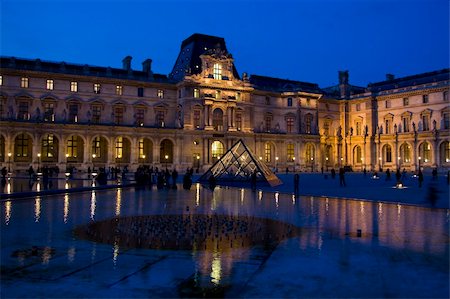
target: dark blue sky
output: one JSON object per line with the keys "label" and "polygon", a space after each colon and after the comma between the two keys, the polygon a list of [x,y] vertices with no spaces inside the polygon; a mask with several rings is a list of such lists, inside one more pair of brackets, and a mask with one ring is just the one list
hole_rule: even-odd
{"label": "dark blue sky", "polygon": [[337,70],[350,70],[350,84],[363,85],[384,80],[386,73],[392,73],[398,77],[436,70],[449,67],[449,0],[400,0],[394,1],[378,0],[340,1],[336,0],[300,1],[158,1],[130,0],[126,1],[102,0],[87,1],[41,0],[28,1],[18,0],[0,0],[1,22],[1,55],[102,66],[121,67],[121,59],[127,55],[133,56],[132,68],[141,69],[141,62],[152,57],[154,73],[169,74],[176,60],[182,40],[196,32],[224,37],[229,51],[233,54],[238,72],[318,83],[323,88],[337,83]]}

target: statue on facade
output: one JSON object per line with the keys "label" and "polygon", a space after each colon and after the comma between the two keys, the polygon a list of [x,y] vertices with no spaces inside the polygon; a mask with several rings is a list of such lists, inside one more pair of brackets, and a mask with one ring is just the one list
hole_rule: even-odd
{"label": "statue on facade", "polygon": [[416,132],[416,126],[415,122],[412,122],[413,132]]}
{"label": "statue on facade", "polygon": [[338,137],[342,137],[342,128],[340,125],[337,130],[337,135]]}
{"label": "statue on facade", "polygon": [[41,117],[41,112],[39,107],[37,107],[35,111],[35,119],[38,121],[40,121]]}

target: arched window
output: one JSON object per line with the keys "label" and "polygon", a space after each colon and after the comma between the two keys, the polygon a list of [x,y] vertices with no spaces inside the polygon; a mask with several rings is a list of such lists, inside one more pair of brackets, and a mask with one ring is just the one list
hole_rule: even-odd
{"label": "arched window", "polygon": [[444,141],[441,145],[440,149],[441,157],[441,165],[445,163],[450,163],[450,142],[448,141]]}
{"label": "arched window", "polygon": [[361,164],[362,162],[362,153],[361,148],[360,146],[356,146],[354,149],[354,164]]}
{"label": "arched window", "polygon": [[400,154],[399,152],[401,162],[404,163],[410,163],[411,161],[411,147],[409,144],[405,143],[403,143],[400,147]]}
{"label": "arched window", "polygon": [[305,162],[308,163],[314,163],[315,154],[315,150],[314,145],[310,144],[308,144],[306,145],[305,158]]}
{"label": "arched window", "polygon": [[393,162],[392,161],[392,150],[391,146],[386,144],[386,145],[383,146],[383,152],[384,162],[389,163]]}
{"label": "arched window", "polygon": [[160,163],[173,163],[173,144],[171,140],[165,139],[161,142],[160,147]]}
{"label": "arched window", "polygon": [[223,131],[223,113],[221,109],[217,108],[213,111],[213,124],[214,130],[219,131]]}
{"label": "arched window", "polygon": [[419,150],[419,154],[421,158],[421,160],[425,163],[431,162],[431,144],[427,142],[423,142],[420,146]]}
{"label": "arched window", "polygon": [[224,147],[222,143],[223,142],[218,141],[214,141],[211,146],[212,159],[214,163],[216,161],[222,156],[223,156],[224,152]]}

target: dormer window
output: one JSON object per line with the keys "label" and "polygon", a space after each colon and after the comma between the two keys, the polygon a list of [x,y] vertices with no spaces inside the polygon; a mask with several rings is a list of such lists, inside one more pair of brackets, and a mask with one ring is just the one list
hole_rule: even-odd
{"label": "dormer window", "polygon": [[222,78],[222,65],[217,63],[215,63],[213,67],[213,76],[215,80],[221,80]]}

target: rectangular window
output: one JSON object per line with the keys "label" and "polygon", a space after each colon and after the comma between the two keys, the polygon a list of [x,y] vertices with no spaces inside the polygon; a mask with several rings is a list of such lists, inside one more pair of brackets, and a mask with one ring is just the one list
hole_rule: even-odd
{"label": "rectangular window", "polygon": [[42,139],[42,143],[43,157],[50,158],[52,158],[54,155],[54,138],[53,134],[48,134]]}
{"label": "rectangular window", "polygon": [[194,88],[193,93],[193,97],[195,98],[199,98],[200,96],[200,92],[198,88]]}
{"label": "rectangular window", "polygon": [[116,141],[116,145],[115,147],[116,151],[115,156],[116,159],[121,159],[123,155],[123,137],[118,137]]}
{"label": "rectangular window", "polygon": [[215,80],[221,80],[222,78],[222,65],[217,63],[215,63],[213,67],[213,76]]}
{"label": "rectangular window", "polygon": [[386,100],[385,103],[385,108],[391,108],[391,104],[390,100]]}
{"label": "rectangular window", "polygon": [[79,108],[78,104],[69,104],[69,122],[74,122],[74,123],[78,122],[78,108]]}
{"label": "rectangular window", "polygon": [[360,103],[356,104],[356,108],[355,106],[356,110],[356,111],[360,111],[361,109],[361,104]]}
{"label": "rectangular window", "polygon": [[266,96],[265,99],[265,105],[270,105],[270,97]]}
{"label": "rectangular window", "polygon": [[100,137],[95,137],[92,144],[92,153],[96,155],[96,158],[100,158],[101,156],[101,142]]}
{"label": "rectangular window", "polygon": [[236,127],[238,131],[241,131],[242,129],[242,115],[241,113],[237,113],[236,116]]}
{"label": "rectangular window", "polygon": [[330,122],[329,121],[325,121],[324,124],[324,135],[327,136],[329,135]]}
{"label": "rectangular window", "polygon": [[159,89],[157,91],[157,97],[163,99],[164,97],[164,91]]}
{"label": "rectangular window", "polygon": [[292,143],[288,143],[287,146],[287,161],[290,162],[294,161],[294,144]]}
{"label": "rectangular window", "polygon": [[195,110],[194,111],[193,119],[194,123],[194,128],[200,128],[200,121],[201,111],[197,109]]}
{"label": "rectangular window", "polygon": [[145,159],[144,156],[145,158],[144,144],[144,140],[145,139],[141,138],[140,137],[138,146],[139,152],[139,158],[141,159]]}
{"label": "rectangular window", "polygon": [[49,122],[54,122],[54,103],[50,102],[46,102],[45,104],[44,102],[44,121]]}
{"label": "rectangular window", "polygon": [[70,91],[73,92],[78,92],[78,82],[72,81],[70,87]]}
{"label": "rectangular window", "polygon": [[443,123],[444,129],[448,130],[449,128],[450,130],[450,113],[444,113],[443,118]]}
{"label": "rectangular window", "polygon": [[144,118],[145,110],[142,108],[138,108],[136,111],[136,124],[140,126],[143,126],[144,122]]}
{"label": "rectangular window", "polygon": [[429,131],[430,129],[430,116],[428,115],[422,115],[423,131]]}
{"label": "rectangular window", "polygon": [[305,120],[305,133],[310,134],[312,133],[312,117],[309,113],[309,115],[306,115]]}
{"label": "rectangular window", "polygon": [[391,121],[390,119],[386,119],[385,122],[385,128],[386,132],[384,133],[388,134],[391,134]]}
{"label": "rectangular window", "polygon": [[138,97],[143,97],[144,95],[144,88],[140,87],[138,89]]}
{"label": "rectangular window", "polygon": [[119,85],[116,85],[116,90],[115,94],[120,96],[123,95],[123,86]]}
{"label": "rectangular window", "polygon": [[287,101],[287,105],[288,107],[292,107],[292,98],[288,98]]}
{"label": "rectangular window", "polygon": [[78,153],[77,146],[77,137],[73,136],[72,136],[68,139],[67,148],[67,154],[69,158],[76,158],[77,156],[77,151]]}
{"label": "rectangular window", "polygon": [[409,104],[409,98],[405,97],[407,98],[403,98],[403,106],[408,106]]}
{"label": "rectangular window", "polygon": [[49,90],[53,90],[54,88],[54,81],[50,79],[49,78],[46,82],[46,89]]}
{"label": "rectangular window", "polygon": [[124,109],[123,107],[115,107],[114,110],[114,123],[117,124],[121,124],[123,123],[123,119]]}
{"label": "rectangular window", "polygon": [[423,95],[422,97],[423,103],[428,103],[429,101],[429,96],[427,95]]}
{"label": "rectangular window", "polygon": [[265,126],[266,132],[270,132],[271,130],[272,116],[266,116],[265,119]]}
{"label": "rectangular window", "polygon": [[101,114],[101,106],[99,105],[95,105],[93,106],[92,107],[92,122],[94,123],[98,123],[100,122]]}
{"label": "rectangular window", "polygon": [[264,148],[264,158],[265,162],[269,163],[270,161],[271,163],[271,147],[269,143],[265,143]]}
{"label": "rectangular window", "polygon": [[292,117],[287,117],[286,119],[286,123],[287,133],[293,133],[294,129],[294,118]]}
{"label": "rectangular window", "polygon": [[25,77],[22,77],[21,80],[21,88],[28,88],[29,86],[29,79]]}
{"label": "rectangular window", "polygon": [[101,84],[97,83],[96,82],[93,86],[93,89],[94,93],[99,94],[100,94],[101,90]]}
{"label": "rectangular window", "polygon": [[20,120],[29,120],[30,117],[29,112],[29,103],[26,101],[21,101],[20,103],[19,101],[18,118]]}
{"label": "rectangular window", "polygon": [[356,128],[355,132],[357,136],[361,135],[361,122],[356,122],[355,126]]}
{"label": "rectangular window", "polygon": [[404,117],[403,120],[403,132],[409,132],[410,128],[409,130],[410,125],[410,121],[409,117]]}
{"label": "rectangular window", "polygon": [[164,127],[165,126],[164,119],[164,111],[160,110],[159,109],[156,113],[156,125],[160,127]]}
{"label": "rectangular window", "polygon": [[15,153],[16,157],[26,157],[28,156],[29,142],[28,135],[26,134],[20,134],[17,138],[17,144],[16,142]]}

